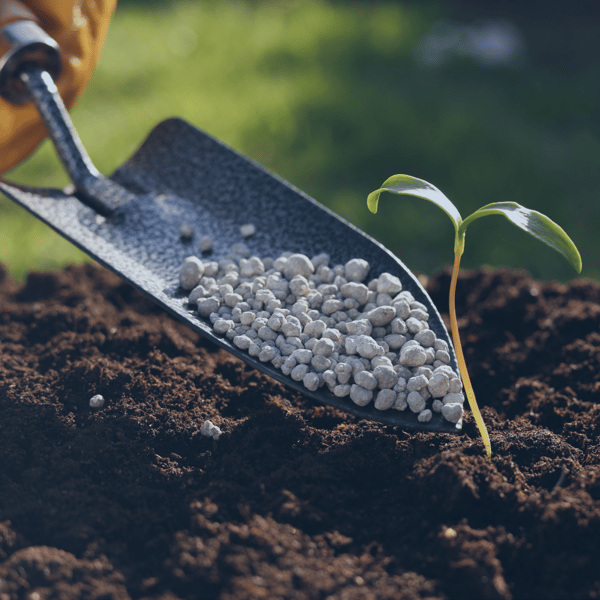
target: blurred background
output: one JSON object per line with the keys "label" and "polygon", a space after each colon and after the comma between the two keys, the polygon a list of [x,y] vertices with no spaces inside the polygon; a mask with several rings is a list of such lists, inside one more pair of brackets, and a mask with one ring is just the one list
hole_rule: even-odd
{"label": "blurred background", "polygon": [[[415,271],[428,274],[452,261],[453,228],[446,215],[428,202],[384,194],[377,216],[367,212],[366,196],[392,174],[404,173],[425,179],[440,188],[465,216],[486,203],[511,200],[542,212],[561,225],[577,245],[583,258],[583,276],[600,279],[600,183],[597,176],[600,154],[598,101],[600,82],[598,19],[600,11],[593,2],[456,1],[452,2],[381,1],[377,2],[207,0],[162,2],[119,0],[100,64],[84,96],[71,115],[92,160],[103,173],[110,174],[134,152],[155,124],[167,117],[179,116],[264,165],[382,242]],[[482,264],[526,268],[537,278],[567,280],[575,275],[564,258],[499,218],[478,220],[469,230],[462,266],[472,268]],[[31,269],[54,269],[87,257],[2,195],[0,199],[0,259],[19,280]],[[62,186],[69,183],[47,141],[30,159],[6,175],[6,179],[37,186]]]}

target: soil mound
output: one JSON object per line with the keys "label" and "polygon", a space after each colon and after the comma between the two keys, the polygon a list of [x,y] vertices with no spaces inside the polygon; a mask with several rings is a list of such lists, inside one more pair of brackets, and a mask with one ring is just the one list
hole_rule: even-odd
{"label": "soil mound", "polygon": [[[464,435],[409,434],[316,405],[206,342],[108,272],[84,264],[53,273],[33,273],[19,286],[0,270],[0,600],[61,598],[118,599],[410,599],[547,599],[600,598],[600,285],[582,279],[569,285],[534,281],[525,272],[485,269],[462,273],[458,288],[457,308],[467,362],[493,445],[493,459],[487,460],[473,420],[467,413]],[[447,311],[448,270],[430,278],[427,289],[442,312]],[[200,434],[200,427],[207,418],[224,431],[217,441]],[[90,408],[89,399],[99,393],[107,400],[102,408]]]}

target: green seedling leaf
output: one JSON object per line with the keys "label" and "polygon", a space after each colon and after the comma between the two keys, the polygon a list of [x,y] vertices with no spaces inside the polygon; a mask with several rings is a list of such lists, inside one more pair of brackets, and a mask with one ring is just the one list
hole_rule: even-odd
{"label": "green seedling leaf", "polygon": [[423,180],[402,174],[392,176],[383,183],[381,188],[370,193],[367,199],[367,204],[370,212],[377,213],[379,197],[382,192],[386,191],[401,195],[408,195],[427,200],[435,204],[443,210],[453,222],[456,234],[458,234],[459,227],[462,223],[462,218],[458,210],[450,200],[435,186]]}
{"label": "green seedling leaf", "polygon": [[487,205],[479,209],[465,219],[459,228],[459,233],[463,236],[468,225],[473,221],[481,217],[492,215],[501,215],[505,217],[516,226],[543,242],[564,256],[579,274],[582,268],[582,262],[580,254],[574,243],[560,226],[541,213],[524,207],[515,202],[500,202]]}
{"label": "green seedling leaf", "polygon": [[481,434],[487,456],[491,458],[491,444],[485,423],[479,410],[464,358],[458,327],[455,304],[455,293],[461,257],[464,249],[465,231],[469,224],[480,217],[492,215],[502,215],[515,225],[562,254],[579,273],[582,267],[581,257],[575,245],[562,228],[544,215],[536,211],[528,209],[514,202],[502,202],[489,204],[477,210],[463,221],[458,210],[442,192],[430,183],[407,175],[394,175],[384,182],[381,188],[369,194],[367,201],[368,207],[373,213],[377,213],[379,197],[384,190],[397,194],[413,196],[430,201],[442,209],[454,223],[455,237],[454,251],[455,257],[451,280],[449,298],[449,310],[451,329],[458,364],[465,392],[475,420]]}

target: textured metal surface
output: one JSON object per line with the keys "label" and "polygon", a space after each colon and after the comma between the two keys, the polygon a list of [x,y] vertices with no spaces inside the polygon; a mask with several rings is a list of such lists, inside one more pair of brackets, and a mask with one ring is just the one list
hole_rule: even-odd
{"label": "textured metal surface", "polygon": [[120,206],[135,198],[122,187],[100,174],[91,161],[70,119],[69,115],[50,74],[33,64],[27,64],[18,75],[36,105],[60,159],[75,187],[75,194],[86,204],[103,215],[107,215]]}
{"label": "textured metal surface", "polygon": [[[405,289],[429,308],[431,329],[450,346],[451,366],[458,372],[454,350],[438,311],[418,281],[401,262],[381,245],[304,194],[208,135],[179,119],[170,119],[159,124],[131,159],[110,178],[134,194],[134,199],[119,208],[108,218],[103,218],[75,197],[62,191],[30,188],[0,181],[0,191],[26,208],[94,258],[148,295],[172,314],[244,361],[307,396],[365,418],[408,429],[453,433],[462,426],[449,423],[436,412],[429,423],[419,423],[416,414],[409,411],[378,411],[372,406],[358,407],[348,398],[337,398],[327,391],[311,392],[270,365],[253,358],[213,332],[212,327],[187,305],[186,296],[178,287],[178,273],[184,258],[193,254],[200,256],[199,240],[204,234],[213,238],[212,260],[228,254],[233,243],[245,241],[256,256],[276,258],[283,251],[299,252],[310,256],[327,251],[335,265],[356,257],[365,258],[371,265],[370,278],[387,271],[399,277]],[[247,222],[256,225],[256,235],[244,241],[238,229]],[[182,225],[192,226],[195,235],[189,243],[182,240],[179,229]]]}

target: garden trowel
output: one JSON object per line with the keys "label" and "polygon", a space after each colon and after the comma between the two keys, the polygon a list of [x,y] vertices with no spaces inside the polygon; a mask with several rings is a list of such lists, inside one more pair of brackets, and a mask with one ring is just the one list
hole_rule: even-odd
{"label": "garden trowel", "polygon": [[[361,408],[348,398],[338,398],[323,387],[313,393],[269,364],[258,360],[215,333],[211,325],[187,304],[187,294],[179,287],[178,274],[185,257],[201,254],[199,238],[209,235],[213,241],[211,261],[226,257],[234,243],[240,242],[240,227],[250,222],[256,225],[256,234],[244,241],[255,256],[276,258],[285,251],[311,256],[327,252],[334,264],[343,264],[354,257],[368,260],[373,278],[386,271],[399,277],[404,288],[429,309],[429,325],[438,338],[446,341],[450,349],[450,366],[458,373],[454,348],[439,313],[420,283],[402,262],[380,244],[274,174],[181,119],[169,119],[157,125],[135,154],[110,177],[104,177],[94,168],[76,132],[53,81],[61,58],[57,44],[32,22],[16,22],[5,28],[0,35],[14,49],[3,56],[0,63],[0,92],[6,100],[35,102],[72,184],[64,190],[28,187],[0,180],[0,190],[110,270],[134,286],[180,320],[247,363],[306,396],[358,416],[405,429],[450,433],[460,431],[463,423],[450,423],[435,411],[430,422],[419,423],[416,412],[391,410],[379,411],[371,404]],[[181,236],[182,227],[195,232],[192,238]]]}

